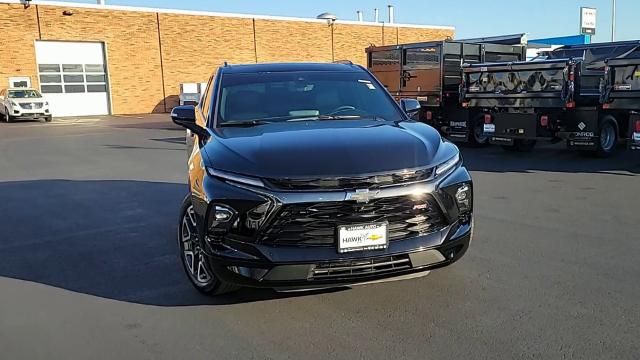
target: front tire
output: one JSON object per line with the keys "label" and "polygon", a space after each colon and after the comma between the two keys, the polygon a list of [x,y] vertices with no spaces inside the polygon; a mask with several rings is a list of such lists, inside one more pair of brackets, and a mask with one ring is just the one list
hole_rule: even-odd
{"label": "front tire", "polygon": [[11,116],[9,114],[9,110],[5,107],[3,115],[3,121],[7,123],[11,122]]}
{"label": "front tire", "polygon": [[178,235],[178,243],[181,261],[188,278],[193,286],[199,291],[205,294],[212,295],[218,295],[238,290],[238,286],[223,281],[218,278],[213,271],[208,258],[203,252],[201,243],[198,234],[198,228],[196,220],[196,215],[191,200],[191,196],[189,193],[185,198],[181,207]]}

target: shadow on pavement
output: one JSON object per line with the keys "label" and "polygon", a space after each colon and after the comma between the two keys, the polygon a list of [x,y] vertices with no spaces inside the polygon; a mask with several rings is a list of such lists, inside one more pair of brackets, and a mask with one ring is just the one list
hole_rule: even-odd
{"label": "shadow on pavement", "polygon": [[176,235],[179,206],[188,189],[182,184],[135,181],[91,181],[41,180],[0,183],[0,276],[35,282],[86,294],[122,301],[162,306],[218,305],[267,300],[292,296],[313,295],[309,293],[281,294],[271,290],[246,289],[226,296],[214,298],[200,294],[189,284],[178,257]]}
{"label": "shadow on pavement", "polygon": [[615,155],[608,158],[596,158],[574,151],[569,151],[561,144],[552,145],[542,144],[529,153],[508,152],[497,146],[492,146],[481,148],[475,148],[461,147],[466,167],[472,171],[495,172],[540,172],[585,173],[595,173],[612,174],[624,176],[632,176],[640,173],[640,152],[633,152],[620,147]]}

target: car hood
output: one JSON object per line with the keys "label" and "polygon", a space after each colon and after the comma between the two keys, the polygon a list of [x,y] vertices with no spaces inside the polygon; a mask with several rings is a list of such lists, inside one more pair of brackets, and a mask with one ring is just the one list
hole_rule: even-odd
{"label": "car hood", "polygon": [[355,176],[431,166],[447,160],[457,151],[454,145],[443,141],[436,130],[427,125],[411,121],[405,121],[397,123],[368,120],[337,120],[333,121],[315,121],[276,123],[244,128],[233,127],[217,128],[205,147],[207,156],[206,165],[220,170],[258,177],[274,179]]}

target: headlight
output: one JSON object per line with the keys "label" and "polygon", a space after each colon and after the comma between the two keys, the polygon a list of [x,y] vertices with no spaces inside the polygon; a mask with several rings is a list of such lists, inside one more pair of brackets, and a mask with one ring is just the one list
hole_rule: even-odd
{"label": "headlight", "polygon": [[260,179],[236,174],[207,167],[207,171],[209,175],[227,180],[233,182],[254,186],[259,187],[264,187],[264,183]]}
{"label": "headlight", "polygon": [[12,106],[16,106],[17,108],[18,104],[13,101],[10,101],[10,103]]}
{"label": "headlight", "polygon": [[458,206],[460,213],[465,213],[471,211],[472,192],[471,187],[467,183],[463,183],[457,190],[455,196]]}
{"label": "headlight", "polygon": [[460,154],[456,153],[453,157],[441,164],[436,167],[436,176],[439,176],[448,172],[457,166],[461,161]]}
{"label": "headlight", "polygon": [[49,104],[47,100],[44,104],[45,106],[49,106]]}

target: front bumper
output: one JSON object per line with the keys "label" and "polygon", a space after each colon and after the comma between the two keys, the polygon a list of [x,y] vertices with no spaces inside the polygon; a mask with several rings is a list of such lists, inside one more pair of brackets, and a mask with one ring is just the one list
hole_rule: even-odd
{"label": "front bumper", "polygon": [[12,118],[18,120],[30,120],[35,119],[48,118],[52,116],[48,108],[34,109],[25,109],[14,107],[9,113]]}
{"label": "front bumper", "polygon": [[281,248],[256,246],[266,258],[257,258],[253,255],[242,251],[242,246],[236,247],[228,245],[217,249],[208,255],[214,271],[218,277],[227,282],[249,287],[272,288],[283,290],[316,289],[339,286],[345,286],[384,280],[404,279],[413,275],[420,275],[430,270],[450,265],[460,259],[468,249],[472,236],[472,222],[465,224],[454,224],[438,232],[414,238],[391,242],[387,249],[361,252],[356,254],[338,254],[335,248]]}
{"label": "front bumper", "polygon": [[[471,241],[473,224],[472,212],[460,213],[453,195],[464,183],[472,189],[472,183],[469,173],[463,166],[458,166],[447,175],[435,180],[382,189],[378,194],[383,198],[390,198],[428,194],[436,200],[446,220],[446,225],[431,232],[404,237],[390,241],[386,249],[363,251],[352,253],[339,253],[335,245],[309,246],[293,246],[235,240],[227,235],[214,241],[209,237],[202,238],[203,248],[215,273],[224,281],[244,286],[284,289],[310,289],[344,285],[350,285],[413,275],[451,264],[464,255]],[[208,175],[203,182],[204,197],[200,198],[192,192],[192,201],[202,225],[202,234],[207,233],[211,209],[219,205],[229,206],[242,213],[256,206],[255,199],[271,198],[286,204],[337,201],[347,201],[345,192],[337,191],[303,193],[297,192],[277,192],[231,184]]]}

